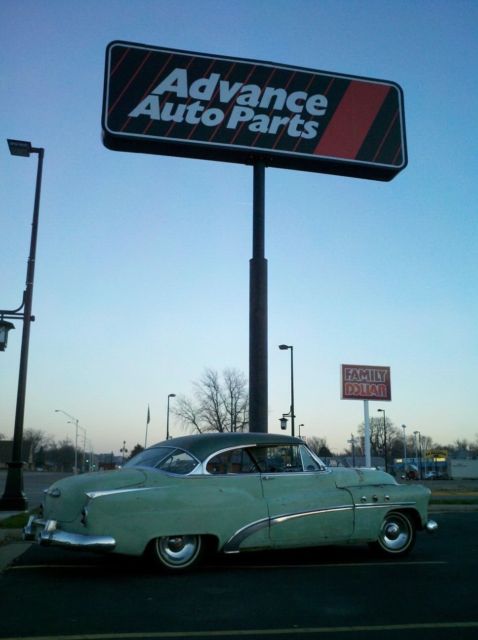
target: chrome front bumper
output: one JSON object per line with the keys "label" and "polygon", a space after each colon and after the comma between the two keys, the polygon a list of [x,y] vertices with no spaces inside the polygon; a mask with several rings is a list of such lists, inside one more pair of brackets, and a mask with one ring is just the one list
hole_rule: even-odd
{"label": "chrome front bumper", "polygon": [[438,525],[435,521],[430,519],[431,520],[428,520],[425,526],[426,531],[429,533],[433,533],[438,529]]}
{"label": "chrome front bumper", "polygon": [[33,541],[45,546],[57,546],[67,548],[74,550],[97,551],[112,551],[116,545],[116,540],[110,536],[95,536],[70,533],[57,528],[57,522],[54,520],[41,520],[32,515],[23,530],[23,538],[27,541]]}

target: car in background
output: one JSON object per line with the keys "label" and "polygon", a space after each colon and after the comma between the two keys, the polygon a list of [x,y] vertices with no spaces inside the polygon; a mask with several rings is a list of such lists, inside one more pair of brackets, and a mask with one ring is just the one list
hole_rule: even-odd
{"label": "car in background", "polygon": [[23,536],[44,545],[55,545],[77,550],[92,550],[147,557],[156,566],[172,571],[179,571],[196,565],[208,550],[232,555],[243,551],[368,543],[372,549],[392,558],[402,557],[412,550],[418,530],[435,531],[437,524],[428,519],[429,489],[419,485],[399,485],[392,476],[380,470],[353,468],[328,468],[307,446],[303,440],[291,436],[257,433],[211,433],[174,438],[151,446],[127,462],[122,469],[74,476],[57,481],[46,491],[42,516],[31,516]]}

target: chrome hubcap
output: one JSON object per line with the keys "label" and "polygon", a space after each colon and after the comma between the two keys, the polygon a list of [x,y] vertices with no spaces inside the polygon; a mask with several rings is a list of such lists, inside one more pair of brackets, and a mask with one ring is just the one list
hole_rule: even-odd
{"label": "chrome hubcap", "polygon": [[194,559],[199,550],[199,542],[197,536],[173,536],[162,538],[158,541],[158,552],[166,564],[173,566],[177,566],[186,565]]}
{"label": "chrome hubcap", "polygon": [[387,549],[393,551],[398,551],[406,547],[410,539],[411,535],[407,522],[396,517],[385,522],[382,532],[382,545]]}

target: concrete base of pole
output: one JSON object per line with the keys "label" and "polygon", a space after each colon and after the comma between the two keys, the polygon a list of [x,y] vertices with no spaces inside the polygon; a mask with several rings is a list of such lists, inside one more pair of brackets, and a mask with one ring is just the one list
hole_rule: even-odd
{"label": "concrete base of pole", "polygon": [[0,501],[0,511],[26,511],[28,507],[28,503],[23,490],[23,462],[9,462],[7,476],[4,493]]}

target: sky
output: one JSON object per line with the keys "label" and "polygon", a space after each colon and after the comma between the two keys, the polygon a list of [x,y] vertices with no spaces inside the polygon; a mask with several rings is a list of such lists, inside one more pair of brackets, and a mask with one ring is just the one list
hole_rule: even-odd
{"label": "sky", "polygon": [[[239,164],[110,151],[102,145],[101,124],[105,48],[113,39],[394,81],[403,88],[409,165],[389,183],[284,169],[266,168],[265,251],[268,262],[269,432],[280,432],[279,419],[290,407],[290,356],[277,345],[293,345],[296,425],[303,424],[301,435],[325,438],[330,448],[341,452],[363,419],[363,402],[340,398],[340,364],[382,365],[391,367],[392,402],[370,402],[370,416],[379,417],[381,407],[390,421],[443,443],[478,438],[476,376],[478,365],[478,224],[477,220],[478,4],[473,0],[234,0],[82,0],[2,0],[0,10],[0,309],[13,309],[21,305],[29,246],[37,159],[10,156],[6,138],[25,140],[45,149],[33,305],[24,429],[41,429],[58,441],[75,435],[74,425],[57,408],[76,418],[95,452],[109,452],[144,443],[148,404],[150,408],[149,443],[165,439],[167,394],[190,395],[206,367],[221,371],[231,367],[249,375],[249,263],[252,253],[252,167]],[[0,434],[13,437],[22,323],[17,321],[5,352],[0,353]],[[176,417],[171,414],[170,433],[184,433]]]}

